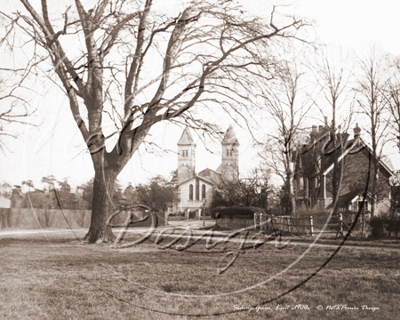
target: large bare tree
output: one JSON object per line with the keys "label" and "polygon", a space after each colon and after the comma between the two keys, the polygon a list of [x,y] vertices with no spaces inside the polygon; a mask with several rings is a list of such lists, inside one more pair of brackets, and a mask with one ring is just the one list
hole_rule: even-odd
{"label": "large bare tree", "polygon": [[[350,75],[349,66],[344,62],[348,59],[335,50],[332,51],[337,53],[334,59],[326,50],[328,48],[322,48],[318,62],[314,66],[315,75],[323,96],[322,102],[316,102],[316,105],[325,119],[325,123],[328,133],[326,138],[319,145],[321,148],[319,156],[329,156],[333,161],[333,166],[331,183],[332,189],[332,198],[334,202],[337,199],[340,188],[339,184],[341,180],[341,176],[343,172],[343,161],[339,163],[339,158],[344,151],[347,142],[346,135],[352,119],[353,101],[349,95],[351,94]],[[322,177],[319,177],[320,185]],[[323,172],[319,172],[321,176]],[[330,118],[330,121],[326,120]]]}
{"label": "large bare tree", "polygon": [[32,114],[34,110],[29,103],[29,101],[24,98],[24,95],[20,94],[22,90],[26,89],[25,84],[30,65],[28,63],[25,68],[12,70],[10,69],[0,68],[1,77],[0,82],[0,149],[4,150],[6,148],[5,137],[18,138],[18,131],[14,125],[33,125],[33,123],[28,122],[26,118]]}
{"label": "large bare tree", "polygon": [[265,84],[264,88],[261,89],[262,94],[260,95],[264,101],[264,106],[267,113],[275,122],[276,126],[276,131],[268,133],[268,140],[264,144],[260,155],[272,169],[274,173],[281,177],[284,184],[284,192],[290,203],[290,214],[296,214],[296,191],[294,187],[295,166],[299,152],[298,146],[305,143],[305,138],[302,126],[312,105],[312,101],[308,96],[308,91],[302,81],[304,77],[304,72],[300,70],[300,64],[285,61],[281,66],[274,81],[269,85]]}
{"label": "large bare tree", "polygon": [[385,96],[389,83],[387,66],[385,66],[383,57],[378,55],[374,48],[366,57],[359,60],[361,72],[358,78],[357,99],[359,111],[367,120],[368,125],[365,128],[366,132],[368,133],[372,151],[371,170],[371,213],[374,217],[375,209],[375,204],[378,193],[379,166],[379,162],[382,158],[383,147],[387,140],[389,122],[385,121],[385,113],[387,109],[388,100]]}
{"label": "large bare tree", "polygon": [[391,139],[389,140],[395,141],[397,146],[400,152],[400,77],[399,73],[400,69],[399,61],[400,60],[396,59],[395,63],[389,63],[388,70],[390,70],[389,74],[391,75],[385,85],[382,89],[382,96],[386,102],[385,106],[387,110],[386,115],[386,120],[389,126],[391,135]]}
{"label": "large bare tree", "polygon": [[[205,130],[213,125],[202,121],[200,116],[193,112],[194,107],[214,106],[218,104],[230,112],[240,114],[250,105],[246,100],[257,77],[266,77],[266,66],[275,62],[264,48],[272,48],[288,37],[296,37],[304,22],[292,18],[279,21],[280,25],[274,19],[274,9],[268,19],[254,18],[232,1],[192,1],[185,5],[174,7],[183,9],[172,16],[167,15],[160,7],[164,2],[155,3],[151,0],[136,1],[120,0],[99,0],[94,7],[85,7],[80,0],[70,1],[71,5],[58,3],[56,8],[65,7],[60,13],[45,0],[38,2],[20,0],[26,10],[10,17],[15,25],[25,32],[24,38],[35,43],[35,51],[38,64],[49,65],[54,74],[51,78],[58,83],[69,100],[70,109],[90,153],[95,172],[91,225],[86,237],[91,244],[99,240],[112,241],[114,236],[106,221],[110,213],[114,182],[120,172],[145,140],[152,126],[162,121],[184,119]],[[108,132],[104,129],[105,115],[114,122],[115,132]],[[107,137],[115,138],[111,148]],[[67,50],[76,44],[76,50]]]}

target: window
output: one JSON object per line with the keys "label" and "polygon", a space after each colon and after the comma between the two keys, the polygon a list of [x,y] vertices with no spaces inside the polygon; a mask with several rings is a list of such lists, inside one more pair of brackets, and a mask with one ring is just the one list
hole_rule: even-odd
{"label": "window", "polygon": [[202,199],[205,199],[206,197],[206,185],[203,184],[202,187]]}
{"label": "window", "polygon": [[232,157],[233,155],[233,153],[234,149],[229,149],[225,150],[228,151],[226,153],[227,157]]}
{"label": "window", "polygon": [[298,184],[299,190],[304,190],[304,186],[303,177],[299,177],[299,183]]}
{"label": "window", "polygon": [[188,150],[183,150],[182,154],[184,158],[185,157],[188,157]]}
{"label": "window", "polygon": [[304,178],[305,186],[305,197],[309,197],[309,180],[306,176],[306,178]]}
{"label": "window", "polygon": [[193,200],[193,186],[194,185],[190,184],[189,189],[189,200]]}
{"label": "window", "polygon": [[199,192],[200,194],[199,185],[199,181],[200,180],[196,179],[196,200],[199,200]]}

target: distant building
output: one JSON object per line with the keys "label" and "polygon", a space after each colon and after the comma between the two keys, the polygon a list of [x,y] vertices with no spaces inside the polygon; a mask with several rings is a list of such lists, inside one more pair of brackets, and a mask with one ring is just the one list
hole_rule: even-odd
{"label": "distant building", "polygon": [[195,152],[196,146],[187,126],[184,130],[181,137],[178,142],[178,164],[176,182],[177,180],[178,200],[174,205],[173,211],[180,211],[195,210],[200,208],[209,207],[212,201],[214,187],[223,181],[234,181],[238,179],[239,173],[239,154],[238,149],[240,144],[231,125],[229,127],[222,142],[222,156],[220,166],[215,170],[207,168],[196,174],[195,166],[196,164],[196,154]]}
{"label": "distant building", "polygon": [[0,208],[10,208],[11,206],[11,200],[6,198],[2,196],[0,196]]}

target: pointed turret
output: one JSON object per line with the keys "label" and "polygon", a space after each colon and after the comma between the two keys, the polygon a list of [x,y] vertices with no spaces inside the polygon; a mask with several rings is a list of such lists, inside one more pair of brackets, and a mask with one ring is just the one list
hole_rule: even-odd
{"label": "pointed turret", "polygon": [[178,177],[177,182],[178,184],[191,178],[195,175],[195,151],[196,145],[192,137],[188,127],[186,127],[183,132],[181,137],[178,142]]}
{"label": "pointed turret", "polygon": [[223,139],[222,144],[222,162],[220,168],[223,180],[228,181],[233,181],[238,179],[239,171],[239,155],[238,148],[240,145],[233,128],[232,125],[230,125]]}
{"label": "pointed turret", "polygon": [[196,146],[193,139],[191,135],[188,127],[186,127],[183,132],[182,135],[177,144],[179,145],[177,146],[189,146],[193,145]]}
{"label": "pointed turret", "polygon": [[240,145],[238,140],[236,136],[233,128],[232,125],[230,125],[223,139],[222,144],[223,145],[234,145],[238,146]]}

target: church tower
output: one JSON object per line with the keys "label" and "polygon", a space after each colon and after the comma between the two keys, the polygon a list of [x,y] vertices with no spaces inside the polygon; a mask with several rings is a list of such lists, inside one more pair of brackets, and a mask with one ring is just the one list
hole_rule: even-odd
{"label": "church tower", "polygon": [[234,181],[238,179],[239,173],[239,151],[238,149],[240,145],[238,140],[233,129],[232,125],[230,125],[223,139],[222,144],[222,155],[221,172],[223,181]]}
{"label": "church tower", "polygon": [[196,145],[191,135],[188,127],[186,127],[182,134],[181,138],[178,142],[178,184],[191,178],[195,175],[195,151]]}

